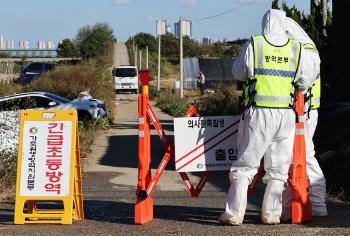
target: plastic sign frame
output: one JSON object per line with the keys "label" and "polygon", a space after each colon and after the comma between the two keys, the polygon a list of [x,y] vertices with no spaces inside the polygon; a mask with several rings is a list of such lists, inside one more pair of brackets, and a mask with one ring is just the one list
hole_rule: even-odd
{"label": "plastic sign frame", "polygon": [[[72,224],[72,219],[84,219],[83,207],[82,184],[80,160],[77,114],[77,110],[21,110],[19,146],[17,165],[16,198],[14,224],[37,223],[45,223]],[[56,203],[57,209],[52,209],[38,208],[37,203],[48,203]],[[35,188],[35,184],[40,187]],[[63,204],[63,209],[59,206]],[[44,186],[45,191],[41,190]],[[26,188],[22,185],[26,184]]]}

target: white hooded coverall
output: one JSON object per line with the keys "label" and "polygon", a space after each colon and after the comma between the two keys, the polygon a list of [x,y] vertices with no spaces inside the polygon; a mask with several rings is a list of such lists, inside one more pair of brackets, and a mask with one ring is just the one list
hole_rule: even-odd
{"label": "white hooded coverall", "polygon": [[[305,130],[306,157],[307,173],[309,181],[309,187],[310,199],[312,210],[312,214],[315,216],[323,216],[327,215],[327,210],[325,201],[326,191],[326,182],[322,171],[315,156],[315,153],[313,140],[313,136],[317,125],[318,113],[316,109],[312,109],[308,116],[306,113]],[[286,23],[287,36],[303,44],[311,44],[315,46],[314,42],[310,38],[304,30],[292,19],[287,17],[287,25]],[[307,63],[307,69],[314,78],[319,74],[318,69],[320,65],[320,58],[318,54],[309,50],[305,50],[305,63]],[[283,196],[283,210],[282,219],[286,220],[290,219],[292,214],[291,209],[291,204],[294,194],[289,184],[287,182]],[[308,112],[308,103],[306,103],[305,112]]]}
{"label": "white hooded coverall", "polygon": [[[226,212],[220,216],[219,220],[225,222],[229,218],[230,223],[235,224],[240,224],[243,220],[247,203],[247,190],[260,165],[260,162],[266,151],[274,144],[275,144],[269,156],[264,158],[264,166],[266,173],[263,180],[267,185],[264,196],[262,208],[262,219],[263,223],[272,224],[278,224],[282,211],[282,194],[284,185],[288,178],[288,172],[291,161],[294,140],[295,128],[295,112],[291,109],[284,109],[253,107],[249,107],[243,112],[239,126],[237,143],[238,153],[238,160],[233,163],[229,175],[231,184],[228,193],[226,207]],[[273,45],[280,46],[284,45],[288,42],[288,38],[286,34],[286,16],[284,11],[270,9],[264,16],[262,24],[263,34],[269,43]],[[254,79],[254,59],[252,42],[248,41],[243,47],[232,68],[233,75],[235,79],[243,81]],[[302,73],[305,66],[303,62],[304,53],[302,48],[299,62],[299,66],[295,79],[300,90],[305,92],[313,82],[308,80],[308,76]]]}

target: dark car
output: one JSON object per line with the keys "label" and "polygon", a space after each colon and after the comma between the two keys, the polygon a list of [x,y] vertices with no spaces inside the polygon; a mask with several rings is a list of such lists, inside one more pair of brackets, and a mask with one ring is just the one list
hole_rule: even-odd
{"label": "dark car", "polygon": [[56,63],[46,62],[31,62],[23,68],[20,72],[18,80],[19,83],[24,84],[30,83],[31,81],[39,78],[42,73],[55,69],[57,66],[57,64]]}

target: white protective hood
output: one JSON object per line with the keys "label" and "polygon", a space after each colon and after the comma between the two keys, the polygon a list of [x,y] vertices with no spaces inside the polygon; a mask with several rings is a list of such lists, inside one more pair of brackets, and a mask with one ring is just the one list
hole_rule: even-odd
{"label": "white protective hood", "polygon": [[287,17],[286,20],[286,28],[287,36],[292,39],[294,39],[299,42],[303,44],[309,43],[315,46],[315,44],[308,35],[300,26],[300,25],[291,18]]}
{"label": "white protective hood", "polygon": [[284,45],[288,40],[288,38],[286,32],[286,13],[281,10],[271,9],[267,11],[263,17],[262,22],[262,33],[271,44],[279,46]]}

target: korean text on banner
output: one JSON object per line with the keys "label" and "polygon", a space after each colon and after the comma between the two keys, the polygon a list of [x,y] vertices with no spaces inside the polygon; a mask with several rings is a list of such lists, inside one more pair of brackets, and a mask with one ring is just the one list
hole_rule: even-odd
{"label": "korean text on banner", "polygon": [[239,120],[240,120],[240,116],[213,116],[209,117],[197,117],[175,118],[174,123],[175,149],[175,166],[177,172],[217,171],[230,169],[232,162],[237,159],[237,151],[236,144]]}
{"label": "korean text on banner", "polygon": [[25,121],[23,125],[23,135],[22,158],[20,189],[20,196],[67,196],[69,193],[71,142],[72,121],[55,121],[51,122],[41,121]]}

